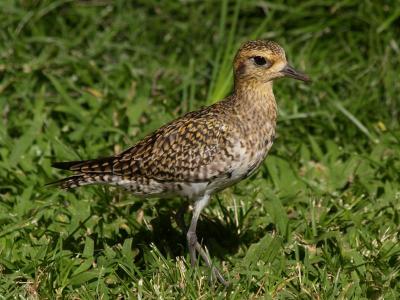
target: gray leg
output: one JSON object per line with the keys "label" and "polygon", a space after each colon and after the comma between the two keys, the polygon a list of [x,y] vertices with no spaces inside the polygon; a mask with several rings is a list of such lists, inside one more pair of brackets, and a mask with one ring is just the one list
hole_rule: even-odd
{"label": "gray leg", "polygon": [[175,219],[176,223],[181,231],[182,231],[182,233],[186,232],[188,229],[185,223],[184,216],[184,215],[187,211],[189,206],[189,204],[186,200],[180,207],[176,214],[175,215]]}
{"label": "gray leg", "polygon": [[194,206],[193,214],[189,229],[187,233],[187,238],[190,256],[191,262],[192,267],[194,267],[196,263],[196,243],[198,243],[196,233],[197,223],[202,210],[208,205],[210,196],[208,195],[204,195],[204,196],[196,200]]}
{"label": "gray leg", "polygon": [[198,242],[196,234],[196,230],[198,219],[203,209],[209,203],[210,195],[205,195],[200,198],[195,202],[193,214],[191,222],[189,229],[187,233],[187,237],[189,252],[191,261],[191,265],[193,268],[196,264],[196,251],[198,252],[205,262],[208,267],[211,268],[212,274],[214,276],[223,284],[228,287],[228,283],[223,277],[218,269],[212,265],[212,262],[208,254],[201,246]]}

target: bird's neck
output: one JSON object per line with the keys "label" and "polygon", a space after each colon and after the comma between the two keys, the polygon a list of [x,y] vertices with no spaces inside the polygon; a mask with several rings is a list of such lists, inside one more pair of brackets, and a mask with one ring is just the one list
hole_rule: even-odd
{"label": "bird's neck", "polygon": [[235,107],[237,107],[237,113],[251,119],[258,119],[258,121],[263,121],[275,124],[277,116],[277,107],[275,99],[273,92],[273,86],[272,81],[266,83],[254,82],[248,82],[239,84],[235,84],[234,96],[233,99]]}

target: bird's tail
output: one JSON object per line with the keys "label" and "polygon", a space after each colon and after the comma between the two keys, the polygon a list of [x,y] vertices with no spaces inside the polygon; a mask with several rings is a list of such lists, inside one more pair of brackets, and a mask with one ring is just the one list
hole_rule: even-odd
{"label": "bird's tail", "polygon": [[68,189],[90,184],[105,183],[110,182],[113,174],[113,165],[114,157],[109,157],[92,160],[80,161],[56,162],[52,163],[52,167],[64,170],[74,171],[76,174],[66,178],[47,184],[48,185],[55,185],[60,187],[64,189]]}
{"label": "bird's tail", "polygon": [[58,180],[50,183],[46,184],[46,186],[57,186],[63,189],[68,189],[75,188],[81,186],[95,183],[94,180],[90,180],[88,177],[83,174],[78,174],[80,175],[75,175]]}
{"label": "bird's tail", "polygon": [[76,172],[84,173],[97,174],[108,174],[112,173],[113,169],[113,164],[115,160],[115,157],[105,157],[107,158],[102,158],[90,160],[76,161],[60,162],[56,162],[52,163],[52,167],[64,170],[68,170]]}

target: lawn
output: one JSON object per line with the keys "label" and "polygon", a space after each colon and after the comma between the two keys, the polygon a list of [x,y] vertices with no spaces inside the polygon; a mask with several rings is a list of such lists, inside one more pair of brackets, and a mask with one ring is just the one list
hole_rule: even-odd
{"label": "lawn", "polygon": [[[400,97],[400,7],[396,1],[317,0],[297,1],[165,1],[147,0],[136,1],[6,0],[0,5],[0,299],[367,299],[400,299],[400,293]],[[95,185],[67,191],[44,185],[68,174],[51,168],[51,161],[86,159],[118,153],[163,124],[189,111],[222,99],[231,89],[233,56],[240,43],[255,38],[275,40],[283,46],[291,63],[313,77],[312,85],[288,79],[277,81],[274,88],[279,108],[279,119],[275,144],[259,171],[250,178],[214,196],[199,221],[198,235],[209,249],[215,263],[231,283],[230,288],[208,283],[209,273],[202,263],[194,270],[190,268],[185,235],[176,224],[175,215],[183,203],[181,199],[140,199],[118,189]],[[187,223],[190,219],[190,212],[184,216]]]}

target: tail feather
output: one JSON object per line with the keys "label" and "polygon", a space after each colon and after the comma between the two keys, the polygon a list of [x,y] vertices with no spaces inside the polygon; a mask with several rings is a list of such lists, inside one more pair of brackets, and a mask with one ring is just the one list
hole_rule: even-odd
{"label": "tail feather", "polygon": [[52,163],[52,167],[64,170],[68,170],[83,173],[94,173],[109,174],[113,172],[113,165],[115,158],[113,157],[105,157],[107,158],[102,158],[91,160],[76,161],[60,162],[56,162]]}
{"label": "tail feather", "polygon": [[64,170],[74,171],[76,174],[51,183],[47,184],[47,186],[52,185],[58,186],[63,189],[69,189],[85,185],[99,183],[109,183],[112,179],[114,174],[114,170],[113,165],[117,157],[108,157],[91,160],[77,161],[60,162],[56,162],[52,163],[52,167]]}
{"label": "tail feather", "polygon": [[45,185],[48,186],[57,186],[63,189],[69,189],[92,183],[88,179],[90,178],[89,177],[82,175],[74,175],[69,177],[68,177],[49,183]]}

